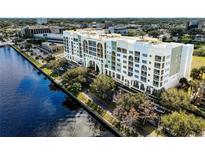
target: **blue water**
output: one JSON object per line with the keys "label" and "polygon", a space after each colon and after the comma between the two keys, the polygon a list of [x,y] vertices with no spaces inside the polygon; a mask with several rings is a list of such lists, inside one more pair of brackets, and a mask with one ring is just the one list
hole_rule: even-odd
{"label": "blue water", "polygon": [[64,103],[67,99],[67,95],[61,91],[57,91],[50,88],[51,82],[42,74],[39,75],[37,70],[25,59],[10,47],[4,47],[0,49],[0,136],[21,136],[19,137],[26,136],[96,136],[114,136],[111,132],[104,128],[104,126],[97,121],[76,103],[71,101]]}

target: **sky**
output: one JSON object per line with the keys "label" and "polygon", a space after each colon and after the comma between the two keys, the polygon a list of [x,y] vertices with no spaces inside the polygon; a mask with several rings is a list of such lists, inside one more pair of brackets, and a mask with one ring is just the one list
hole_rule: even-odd
{"label": "sky", "polygon": [[204,8],[205,0],[1,0],[0,7],[0,17],[66,17],[93,17],[91,18],[98,17],[205,17],[205,12]]}

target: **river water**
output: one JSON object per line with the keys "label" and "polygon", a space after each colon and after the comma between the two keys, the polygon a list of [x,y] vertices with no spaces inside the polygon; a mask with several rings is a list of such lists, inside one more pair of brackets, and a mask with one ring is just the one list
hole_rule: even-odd
{"label": "river water", "polygon": [[0,136],[10,136],[14,137],[17,136],[21,137],[42,136],[46,137],[49,136],[89,136],[114,136],[106,127],[89,114],[81,107],[76,102],[70,101],[66,101],[69,99],[66,94],[59,90],[54,90],[51,85],[52,85],[51,81],[42,74],[37,73],[40,72],[32,66],[28,61],[19,54],[11,47],[0,47]]}

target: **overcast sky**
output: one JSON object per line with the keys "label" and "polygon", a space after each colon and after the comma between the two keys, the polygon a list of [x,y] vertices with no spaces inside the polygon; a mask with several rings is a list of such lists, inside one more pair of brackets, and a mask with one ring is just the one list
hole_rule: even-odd
{"label": "overcast sky", "polygon": [[1,0],[0,5],[0,17],[205,17],[205,0]]}

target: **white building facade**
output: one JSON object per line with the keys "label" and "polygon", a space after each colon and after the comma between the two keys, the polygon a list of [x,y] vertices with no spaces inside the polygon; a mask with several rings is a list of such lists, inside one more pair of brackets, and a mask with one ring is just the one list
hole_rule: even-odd
{"label": "white building facade", "polygon": [[118,82],[130,88],[151,94],[162,88],[168,89],[169,88],[174,87],[178,84],[179,80],[183,77],[189,78],[191,67],[192,55],[193,49],[193,45],[189,44],[173,43],[165,43],[154,40],[151,40],[133,37],[125,37],[118,34],[106,34],[101,31],[87,31],[79,30],[77,31],[64,31],[63,35],[64,37],[65,52],[65,57],[69,60],[79,63],[86,67],[94,66],[96,71],[97,71],[101,74],[105,74],[111,77]]}

